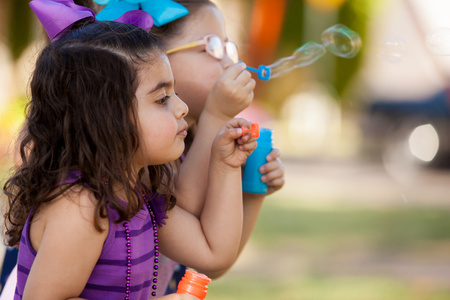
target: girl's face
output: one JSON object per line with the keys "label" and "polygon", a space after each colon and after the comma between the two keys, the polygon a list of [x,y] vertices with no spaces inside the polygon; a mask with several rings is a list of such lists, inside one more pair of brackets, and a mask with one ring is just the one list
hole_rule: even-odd
{"label": "girl's face", "polygon": [[184,118],[188,112],[188,106],[174,93],[174,80],[170,64],[165,54],[161,53],[159,59],[153,63],[141,64],[138,73],[139,84],[136,93],[137,105],[136,109],[140,139],[140,148],[136,153],[135,161],[138,168],[148,165],[157,165],[166,163],[178,159],[183,152],[185,147],[184,140],[187,134],[187,124]]}
{"label": "girl's face", "polygon": [[[204,45],[193,48],[179,51],[169,54],[169,58],[177,85],[176,91],[189,107],[189,112],[188,116],[189,122],[197,122],[205,104],[209,92],[227,67],[233,64],[231,60],[226,54],[222,60],[217,60],[206,53]],[[223,15],[214,5],[204,5],[195,13],[187,16],[182,33],[171,40],[166,42],[166,48],[171,49],[199,40],[209,34],[214,34],[220,37],[224,43],[227,39]]]}

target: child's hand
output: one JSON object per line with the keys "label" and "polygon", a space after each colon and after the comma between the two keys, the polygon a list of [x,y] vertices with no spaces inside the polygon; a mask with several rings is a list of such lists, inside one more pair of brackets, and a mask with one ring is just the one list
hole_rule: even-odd
{"label": "child's hand", "polygon": [[243,63],[237,63],[227,68],[215,84],[209,94],[204,109],[210,113],[220,118],[227,119],[232,118],[249,106],[254,96],[253,91],[255,87],[255,81],[251,76],[250,72],[246,70],[246,65]]}
{"label": "child's hand", "polygon": [[211,157],[211,161],[220,161],[233,168],[240,168],[247,158],[257,146],[256,139],[248,135],[242,136],[242,130],[241,126],[250,127],[250,122],[240,118],[236,118],[225,123],[219,131],[213,143]]}
{"label": "child's hand", "polygon": [[279,157],[280,157],[280,151],[278,148],[274,148],[268,155],[266,158],[267,159],[267,163],[260,167],[259,171],[264,175],[260,178],[264,182],[268,184],[268,190],[267,194],[270,194],[282,188],[285,182],[284,173],[284,168]]}

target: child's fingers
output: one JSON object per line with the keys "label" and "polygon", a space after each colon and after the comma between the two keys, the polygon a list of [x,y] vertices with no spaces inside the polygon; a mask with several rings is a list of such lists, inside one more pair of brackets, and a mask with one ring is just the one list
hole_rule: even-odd
{"label": "child's fingers", "polygon": [[267,181],[262,178],[260,179],[268,185],[269,189],[271,189],[273,193],[273,191],[281,189],[285,183],[285,181],[284,177],[280,177],[282,178],[275,178],[277,179]]}
{"label": "child's fingers", "polygon": [[261,180],[264,182],[268,182],[266,183],[279,180],[277,179],[282,179],[283,183],[284,181],[284,171],[282,168],[278,168],[274,170],[264,174],[261,178]]}
{"label": "child's fingers", "polygon": [[234,118],[227,122],[227,127],[230,128],[239,128],[243,127],[249,129],[251,128],[251,123],[248,121],[242,118]]}
{"label": "child's fingers", "polygon": [[241,72],[236,79],[236,81],[239,85],[244,93],[253,93],[253,91],[256,86],[256,82],[251,76],[250,72],[249,72],[246,70],[245,70]]}
{"label": "child's fingers", "polygon": [[243,144],[247,142],[251,137],[252,136],[245,134],[247,135],[245,135],[241,137],[236,140],[238,144],[242,145]]}
{"label": "child's fingers", "polygon": [[229,128],[226,133],[231,139],[237,139],[241,137],[243,132],[242,128],[238,127],[239,128]]}
{"label": "child's fingers", "polygon": [[234,80],[236,80],[239,75],[245,70],[246,70],[246,64],[242,62],[239,62],[239,63],[232,65],[225,69],[223,76],[229,77],[233,79]]}
{"label": "child's fingers", "polygon": [[241,145],[239,145],[239,150],[244,151],[254,151],[252,150],[256,149],[257,145],[256,139],[254,139]]}
{"label": "child's fingers", "polygon": [[253,96],[254,90],[256,86],[256,83],[254,79],[251,79],[250,81],[245,84],[245,85],[241,87],[241,95],[248,95],[250,96],[250,100],[253,100]]}
{"label": "child's fingers", "polygon": [[272,161],[268,162],[260,167],[259,170],[262,174],[270,172],[280,168],[282,168],[281,161],[278,157],[277,159],[276,159]]}
{"label": "child's fingers", "polygon": [[252,77],[243,88],[243,89],[247,91],[252,92],[256,86],[256,82]]}
{"label": "child's fingers", "polygon": [[267,155],[266,160],[269,162],[274,160],[279,157],[280,157],[281,153],[280,149],[276,148],[273,148],[271,152]]}
{"label": "child's fingers", "polygon": [[244,85],[248,83],[252,78],[252,76],[250,72],[245,69],[239,73],[236,78],[236,81],[242,83]]}

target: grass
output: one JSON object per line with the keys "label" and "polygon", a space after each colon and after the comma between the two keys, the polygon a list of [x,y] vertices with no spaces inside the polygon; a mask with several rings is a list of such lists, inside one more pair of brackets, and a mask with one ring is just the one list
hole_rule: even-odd
{"label": "grass", "polygon": [[414,207],[396,208],[380,210],[363,208],[353,208],[322,210],[294,209],[279,208],[274,205],[267,205],[261,213],[259,221],[253,235],[253,241],[262,244],[272,241],[288,238],[299,239],[304,241],[309,239],[311,243],[332,244],[343,238],[355,238],[382,248],[401,248],[416,246],[428,241],[435,241],[450,240],[448,230],[450,226],[449,210],[426,207]]}
{"label": "grass", "polygon": [[358,278],[354,277],[342,278],[294,278],[287,280],[277,280],[265,281],[258,278],[243,278],[225,279],[211,283],[207,299],[216,300],[241,300],[255,299],[262,300],[266,299],[277,300],[391,300],[449,300],[450,289],[444,290],[430,289],[430,286],[425,283],[418,282],[413,284],[375,277],[366,277]]}
{"label": "grass", "polygon": [[[450,255],[448,249],[450,242],[450,209],[405,206],[401,208],[379,209],[359,207],[334,208],[315,210],[305,208],[286,209],[275,204],[284,199],[275,199],[265,204],[249,244],[234,268],[222,278],[211,283],[207,299],[216,300],[264,299],[278,300],[404,300],[437,300],[450,299],[450,281],[444,277],[450,273]],[[444,275],[438,273],[449,269]]]}

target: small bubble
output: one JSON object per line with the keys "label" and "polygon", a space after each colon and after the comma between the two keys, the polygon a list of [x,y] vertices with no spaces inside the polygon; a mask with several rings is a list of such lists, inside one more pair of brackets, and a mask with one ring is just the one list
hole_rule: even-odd
{"label": "small bubble", "polygon": [[427,34],[426,39],[426,45],[429,51],[434,54],[436,55],[445,56],[449,56],[450,54],[450,28],[438,28],[434,30]]}
{"label": "small bubble", "polygon": [[407,52],[407,48],[406,44],[401,38],[397,37],[391,37],[383,40],[381,49],[378,56],[388,62],[393,63],[398,63],[402,62]]}

